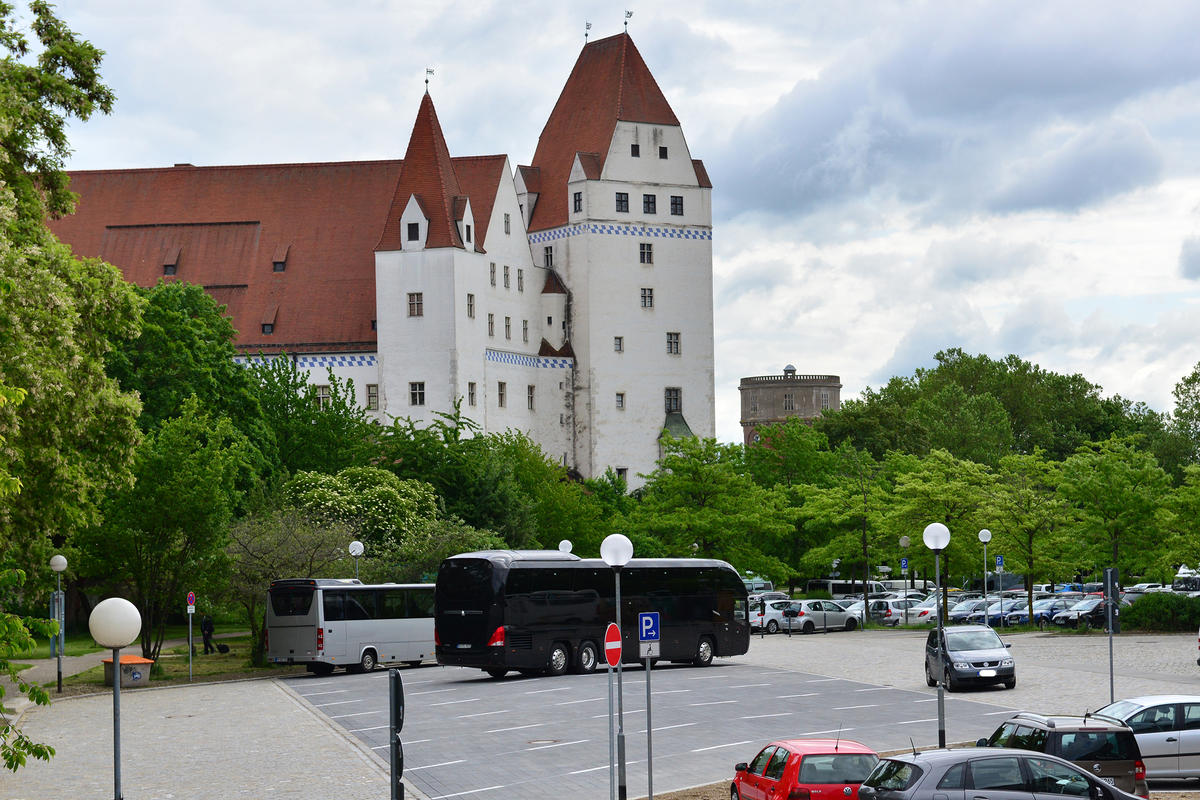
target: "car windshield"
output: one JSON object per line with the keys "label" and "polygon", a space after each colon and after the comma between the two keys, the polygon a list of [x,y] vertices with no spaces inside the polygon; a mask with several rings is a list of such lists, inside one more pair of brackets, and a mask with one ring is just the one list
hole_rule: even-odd
{"label": "car windshield", "polygon": [[860,784],[871,772],[878,760],[876,756],[868,754],[824,754],[803,756],[798,777],[798,784]]}
{"label": "car windshield", "polygon": [[1035,601],[1033,608],[1036,610],[1045,610],[1055,605],[1059,601],[1055,599],[1044,599]]}
{"label": "car windshield", "polygon": [[902,791],[913,785],[922,773],[921,768],[909,763],[886,759],[880,761],[868,777],[863,781],[864,785],[880,790],[891,791]]}
{"label": "car windshield", "polygon": [[947,631],[946,636],[948,649],[952,651],[962,651],[995,649],[1004,648],[998,636],[993,630],[979,630],[977,631]]}
{"label": "car windshield", "polygon": [[958,603],[951,608],[951,612],[965,612],[973,610],[974,608],[979,602],[978,600],[966,600]]}
{"label": "car windshield", "polygon": [[1102,598],[1090,598],[1081,601],[1072,606],[1071,610],[1082,611],[1089,611],[1101,602],[1102,602]]}
{"label": "car windshield", "polygon": [[1098,710],[1096,713],[1120,719],[1124,719],[1131,714],[1142,709],[1142,705],[1129,701],[1118,701]]}

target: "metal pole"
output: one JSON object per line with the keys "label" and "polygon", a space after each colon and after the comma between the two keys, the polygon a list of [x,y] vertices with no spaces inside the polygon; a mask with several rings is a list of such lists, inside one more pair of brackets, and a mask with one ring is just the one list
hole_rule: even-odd
{"label": "metal pole", "polygon": [[613,669],[610,665],[607,670],[608,674],[608,696],[609,716],[608,721],[609,743],[609,766],[610,788],[610,800],[615,800],[616,794],[616,771],[614,721],[613,676]]}
{"label": "metal pole", "polygon": [[1110,703],[1115,702],[1114,658],[1113,649],[1113,628],[1114,602],[1110,592],[1110,596],[1105,601],[1106,607],[1109,647],[1110,673]]}
{"label": "metal pole", "polygon": [[389,679],[389,739],[391,800],[403,800],[405,793],[402,781],[403,769],[403,752],[400,734],[404,720],[403,687],[401,672],[393,667],[388,673]]}
{"label": "metal pole", "polygon": [[59,625],[59,630],[57,636],[57,693],[62,694],[62,660],[65,643],[64,629],[65,625],[65,606],[64,597],[61,588],[61,571],[55,574],[57,578],[56,601],[56,612]]}
{"label": "metal pole", "polygon": [[[984,567],[983,578],[984,602],[985,600],[984,611],[984,615],[985,625],[990,626],[990,620],[988,610],[990,604],[988,601],[988,584],[987,577],[988,571],[987,548],[987,542],[983,542]],[[1001,613],[1003,614],[1002,598],[1001,600]]]}
{"label": "metal pole", "polygon": [[114,755],[114,800],[122,800],[121,781],[120,733],[120,686],[122,674],[120,660],[120,648],[113,648],[113,681]]}
{"label": "metal pole", "polygon": [[[943,616],[939,608],[938,621],[938,664],[937,687],[938,733],[939,748],[946,748],[946,742],[944,692],[944,653],[943,630]],[[942,588],[940,574],[940,550],[935,550],[935,583],[939,597],[941,603]]]}
{"label": "metal pole", "polygon": [[188,616],[188,653],[189,675],[189,682],[192,682],[193,674],[193,657],[194,653],[193,630],[192,626],[193,614],[189,612]]}
{"label": "metal pole", "polygon": [[621,648],[617,666],[617,690],[618,706],[617,723],[618,727],[617,736],[618,800],[627,800],[626,764],[625,753],[625,736],[623,726],[623,633],[621,627],[622,613],[620,584],[620,566],[614,566],[615,578],[616,620]]}
{"label": "metal pole", "polygon": [[646,678],[646,713],[647,735],[647,764],[648,800],[653,800],[652,775],[653,760],[652,755],[652,726],[651,703],[651,683],[652,661],[648,654],[645,660]]}

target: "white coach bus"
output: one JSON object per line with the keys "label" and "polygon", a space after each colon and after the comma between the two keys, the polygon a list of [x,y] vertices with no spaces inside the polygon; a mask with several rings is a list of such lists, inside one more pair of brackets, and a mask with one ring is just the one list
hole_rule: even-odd
{"label": "white coach bus", "polygon": [[367,585],[355,579],[288,579],[273,581],[269,587],[266,612],[267,659],[274,663],[304,664],[309,672],[328,674],[339,666],[353,672],[371,671],[379,664],[402,662],[413,666],[435,658],[434,609],[434,584],[390,584]]}

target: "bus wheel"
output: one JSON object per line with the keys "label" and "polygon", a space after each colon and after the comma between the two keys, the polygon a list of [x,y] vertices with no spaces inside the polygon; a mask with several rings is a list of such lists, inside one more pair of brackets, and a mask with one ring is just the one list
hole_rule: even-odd
{"label": "bus wheel", "polygon": [[564,674],[567,670],[570,661],[567,647],[561,643],[555,643],[552,647],[550,653],[547,666],[547,670],[550,675],[557,676]]}
{"label": "bus wheel", "polygon": [[596,669],[598,658],[595,645],[590,641],[583,641],[578,648],[575,666],[575,672],[582,674],[587,674],[592,672]]}
{"label": "bus wheel", "polygon": [[508,670],[497,667],[493,667],[491,668],[486,668],[485,671],[491,678],[498,679],[503,678],[506,674]]}
{"label": "bus wheel", "polygon": [[693,660],[694,665],[702,667],[707,667],[712,663],[714,655],[714,649],[712,640],[706,636],[700,639],[698,644],[696,656]]}
{"label": "bus wheel", "polygon": [[360,661],[359,668],[360,672],[368,673],[374,670],[377,665],[377,657],[374,650],[368,649],[363,654]]}

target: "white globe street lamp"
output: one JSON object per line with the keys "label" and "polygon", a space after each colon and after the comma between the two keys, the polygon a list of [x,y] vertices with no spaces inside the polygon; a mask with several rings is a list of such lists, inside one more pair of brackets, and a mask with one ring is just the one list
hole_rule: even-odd
{"label": "white globe street lamp", "polygon": [[621,653],[617,665],[618,726],[616,747],[617,751],[618,787],[618,800],[626,800],[627,793],[625,749],[625,737],[623,727],[623,634],[621,628],[622,617],[620,571],[633,557],[633,544],[625,535],[616,533],[608,536],[601,542],[600,551],[602,560],[613,569],[615,578],[616,621],[621,649]]}
{"label": "white globe street lamp", "polygon": [[943,623],[945,607],[945,598],[941,583],[940,568],[940,553],[948,546],[950,539],[949,529],[943,523],[931,523],[923,530],[923,541],[927,548],[935,552],[935,585],[941,606],[938,610],[937,627],[938,654],[937,695],[939,747],[945,748],[946,744],[944,694],[945,660],[945,649]]}
{"label": "white globe street lamp", "polygon": [[114,743],[114,800],[121,800],[120,739],[120,690],[121,676],[120,649],[132,643],[138,637],[141,626],[141,615],[133,604],[122,598],[112,597],[96,605],[89,618],[89,630],[96,644],[113,650]]}
{"label": "white globe street lamp", "polygon": [[65,643],[65,599],[61,588],[62,572],[66,570],[68,563],[66,558],[59,553],[50,559],[49,565],[56,574],[56,590],[54,596],[54,616],[59,625],[59,630],[57,636],[57,693],[62,694],[62,660]]}
{"label": "white globe street lamp", "polygon": [[[978,534],[978,539],[983,545],[983,565],[984,617],[985,625],[990,625],[990,621],[988,611],[989,604],[988,587],[988,570],[987,545],[992,537],[990,530],[986,529],[981,529]],[[1003,604],[1003,594],[1001,597],[1001,619],[1003,620],[1004,609]]]}
{"label": "white globe street lamp", "polygon": [[349,544],[348,549],[349,554],[355,559],[355,579],[359,579],[359,572],[358,559],[363,553],[365,548],[362,542],[357,540],[354,540]]}
{"label": "white globe street lamp", "polygon": [[559,542],[558,546],[558,550],[565,554],[571,554],[573,547],[572,541],[564,539]]}

